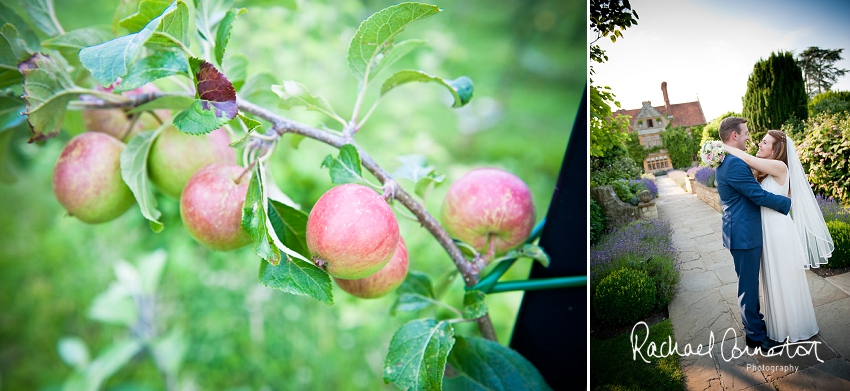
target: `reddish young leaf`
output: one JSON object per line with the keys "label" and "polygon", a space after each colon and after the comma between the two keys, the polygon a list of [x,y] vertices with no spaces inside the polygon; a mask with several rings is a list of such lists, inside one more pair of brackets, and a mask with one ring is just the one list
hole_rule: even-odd
{"label": "reddish young leaf", "polygon": [[236,104],[236,95],[235,90],[231,82],[209,62],[192,58],[191,61],[197,84],[197,95],[204,102],[203,109],[208,111],[212,105],[216,110],[216,117],[221,117],[221,112],[225,113],[228,119],[234,119],[238,112]]}

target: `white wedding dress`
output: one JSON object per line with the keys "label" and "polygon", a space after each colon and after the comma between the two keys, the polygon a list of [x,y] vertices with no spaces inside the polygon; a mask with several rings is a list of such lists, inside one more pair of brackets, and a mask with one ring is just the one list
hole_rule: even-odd
{"label": "white wedding dress", "polygon": [[[763,246],[761,272],[764,302],[763,308],[768,337],[780,343],[787,338],[789,342],[807,340],[819,332],[803,263],[807,256],[792,218],[766,207],[761,207],[763,238]],[[772,176],[768,175],[761,183],[761,187],[770,192],[779,195],[787,195],[789,191],[788,178],[783,185],[778,184]]]}

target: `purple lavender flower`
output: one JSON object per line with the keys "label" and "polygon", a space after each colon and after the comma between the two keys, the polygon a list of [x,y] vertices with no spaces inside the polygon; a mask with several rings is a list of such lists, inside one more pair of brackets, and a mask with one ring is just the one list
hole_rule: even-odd
{"label": "purple lavender flower", "polygon": [[842,205],[832,197],[827,198],[819,194],[815,196],[815,197],[825,221],[838,220],[850,224],[850,210],[846,207]]}
{"label": "purple lavender flower", "polygon": [[696,171],[694,178],[697,181],[708,187],[714,187],[714,181],[716,172],[714,168],[708,167],[703,167]]}
{"label": "purple lavender flower", "polygon": [[672,229],[667,221],[654,219],[652,220],[641,220],[619,227],[609,234],[597,245],[591,248],[590,257],[590,263],[591,279],[595,274],[603,273],[615,265],[617,260],[625,259],[644,260],[654,256],[664,257],[675,260],[676,250],[672,242]]}

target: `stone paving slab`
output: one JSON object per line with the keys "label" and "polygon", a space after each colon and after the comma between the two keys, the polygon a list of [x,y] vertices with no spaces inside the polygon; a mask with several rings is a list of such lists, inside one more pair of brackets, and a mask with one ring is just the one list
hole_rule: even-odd
{"label": "stone paving slab", "polygon": [[850,298],[846,298],[841,300],[835,301],[816,307],[815,308],[815,314],[819,328],[819,335],[824,338],[827,344],[845,359],[850,357]]}
{"label": "stone paving slab", "polygon": [[827,276],[826,280],[849,295],[850,295],[850,273],[845,273],[840,275],[828,277]]}
{"label": "stone paving slab", "polygon": [[[745,347],[743,328],[737,303],[737,279],[731,255],[721,244],[721,215],[694,195],[685,193],[667,177],[659,177],[657,182],[661,196],[656,203],[659,218],[670,221],[673,231],[673,242],[677,249],[680,280],[676,287],[676,294],[668,309],[680,353],[688,343],[694,350],[699,344],[707,345],[713,333],[715,345],[711,355],[680,356],[680,366],[685,376],[685,387],[689,390],[850,390],[850,278],[850,273],[822,278],[807,270],[807,277],[820,333],[799,346],[808,346],[809,354],[798,354],[794,357],[768,357],[744,354],[733,358],[730,352],[731,346]],[[817,357],[811,352],[816,345]]]}

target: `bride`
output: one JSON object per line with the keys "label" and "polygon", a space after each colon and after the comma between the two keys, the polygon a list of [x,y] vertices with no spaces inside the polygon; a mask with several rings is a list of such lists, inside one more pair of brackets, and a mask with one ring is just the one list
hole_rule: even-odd
{"label": "bride", "polygon": [[768,337],[776,341],[794,342],[808,339],[819,333],[805,271],[811,267],[817,268],[826,263],[834,248],[833,241],[826,226],[796,152],[794,142],[781,131],[771,129],[760,142],[756,156],[752,156],[741,150],[724,145],[724,149],[729,153],[744,160],[753,171],[762,188],[777,195],[790,195],[792,202],[790,217],[765,207],[761,207],[762,227],[764,233],[761,274],[764,290],[764,314]]}

